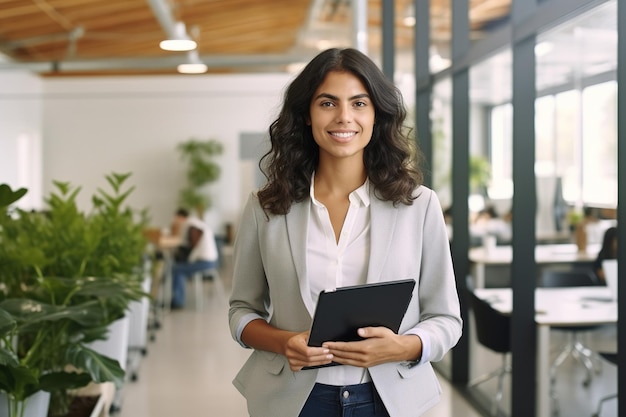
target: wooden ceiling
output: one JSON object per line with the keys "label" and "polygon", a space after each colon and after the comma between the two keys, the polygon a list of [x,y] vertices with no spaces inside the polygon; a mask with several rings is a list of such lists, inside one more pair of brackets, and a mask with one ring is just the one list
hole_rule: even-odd
{"label": "wooden ceiling", "polygon": [[[134,74],[138,75],[176,73],[176,63],[186,59],[186,53],[174,53],[161,50],[158,43],[165,38],[166,32],[155,11],[153,0],[0,0],[0,52],[8,57],[12,65],[18,64],[43,75]],[[309,58],[318,51],[316,43],[329,38],[340,45],[349,46],[351,41],[351,0],[156,0],[163,3],[172,19],[185,23],[189,35],[198,42],[198,55],[215,72],[283,71],[291,56]],[[511,0],[470,0],[472,37],[480,37],[481,31],[493,23],[507,18]],[[450,34],[450,0],[430,0],[434,42],[448,42]],[[397,42],[399,49],[411,47],[413,29],[405,24],[403,18],[410,12],[412,0],[395,0]],[[368,38],[370,51],[380,50],[381,0],[368,0]]]}

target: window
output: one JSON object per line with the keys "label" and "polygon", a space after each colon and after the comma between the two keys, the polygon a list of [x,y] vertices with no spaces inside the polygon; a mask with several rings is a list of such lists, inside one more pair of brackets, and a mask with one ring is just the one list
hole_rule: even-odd
{"label": "window", "polygon": [[584,89],[582,95],[583,106],[582,117],[583,124],[582,133],[582,200],[587,205],[617,207],[617,85],[616,81],[612,81],[591,86]]}
{"label": "window", "polygon": [[510,199],[513,194],[512,171],[512,105],[509,103],[493,107],[490,117],[490,146],[490,157],[492,172],[491,186],[489,188],[489,197],[493,199]]}

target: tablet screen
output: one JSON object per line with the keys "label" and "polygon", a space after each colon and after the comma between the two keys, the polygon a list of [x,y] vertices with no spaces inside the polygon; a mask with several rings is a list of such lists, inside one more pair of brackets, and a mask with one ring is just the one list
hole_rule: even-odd
{"label": "tablet screen", "polygon": [[372,326],[384,326],[397,333],[412,296],[415,280],[410,279],[406,280],[392,281],[338,288],[337,289],[320,293],[311,329],[308,346],[321,346],[324,341],[354,341],[362,339],[357,333],[358,328]]}

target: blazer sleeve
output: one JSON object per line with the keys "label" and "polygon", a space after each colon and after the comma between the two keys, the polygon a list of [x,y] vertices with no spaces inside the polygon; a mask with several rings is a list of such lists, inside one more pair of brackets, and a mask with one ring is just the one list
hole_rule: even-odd
{"label": "blazer sleeve", "polygon": [[269,291],[262,260],[260,242],[258,236],[258,228],[259,222],[266,221],[255,194],[251,194],[244,209],[234,245],[234,259],[239,260],[234,264],[233,271],[232,291],[230,299],[229,324],[233,338],[241,343],[239,337],[246,324],[254,318],[268,319],[269,313],[266,308],[269,304]]}
{"label": "blazer sleeve", "polygon": [[418,297],[420,308],[419,321],[416,326],[407,333],[425,334],[429,344],[427,360],[432,361],[439,361],[458,341],[462,332],[462,322],[454,272],[447,233],[441,205],[434,191],[424,193],[417,199],[424,198],[427,202],[422,228],[422,247]]}

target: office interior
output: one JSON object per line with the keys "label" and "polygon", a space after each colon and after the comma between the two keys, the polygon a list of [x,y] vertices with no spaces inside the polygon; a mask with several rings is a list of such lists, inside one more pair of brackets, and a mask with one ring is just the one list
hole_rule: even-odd
{"label": "office interior", "polygon": [[[337,2],[358,18],[363,7],[378,15],[381,43],[368,52],[402,90],[428,168],[425,183],[435,189],[451,215],[451,246],[466,325],[463,339],[436,368],[454,392],[463,397],[481,415],[490,415],[496,380],[470,387],[470,382],[499,364],[499,357],[478,344],[465,291],[475,284],[475,263],[468,256],[472,248],[485,249],[483,235],[474,222],[481,209],[491,205],[503,219],[510,211],[509,234],[496,242],[496,247],[511,246],[513,257],[504,269],[506,285],[512,289],[511,374],[507,374],[499,414],[515,417],[546,416],[556,409],[552,401],[545,403],[535,388],[545,369],[534,366],[538,359],[534,293],[541,268],[534,256],[537,245],[562,244],[577,251],[570,215],[592,208],[597,228],[588,235],[588,251],[596,250],[601,232],[624,217],[624,180],[620,185],[620,168],[626,160],[623,120],[624,94],[617,86],[626,73],[626,7],[617,0],[514,0],[502,2],[507,12],[481,29],[481,36],[471,35],[470,2],[463,0],[396,2],[354,1]],[[279,109],[282,91],[294,74],[286,70],[195,75],[41,76],[27,68],[21,68],[7,56],[0,59],[0,182],[30,189],[20,204],[27,209],[45,209],[44,197],[53,189],[52,180],[67,181],[82,188],[77,201],[88,208],[90,192],[105,184],[105,175],[111,172],[130,172],[135,190],[128,203],[149,209],[153,227],[166,228],[177,205],[175,195],[185,175],[174,146],[191,137],[217,138],[224,143],[224,152],[218,159],[222,170],[221,179],[209,189],[216,204],[204,216],[217,233],[225,236],[227,224],[236,227],[245,197],[261,183],[256,164],[264,148],[265,131]],[[601,397],[626,389],[626,372],[598,358],[599,370],[586,388],[580,383],[583,367],[571,360],[558,377],[559,411],[562,416],[593,415]],[[615,349],[626,342],[617,319],[586,338],[592,347]],[[431,37],[431,28],[442,23],[450,28],[450,38]],[[618,416],[618,399],[605,404],[602,416]],[[488,182],[475,184],[472,174],[487,166]],[[399,31],[396,23],[412,12],[415,23]],[[618,265],[626,258],[626,245],[618,246]],[[340,46],[358,46],[356,38],[348,36]],[[397,39],[409,33],[413,39],[408,47]],[[493,268],[492,277],[498,284],[503,269]],[[555,332],[551,340],[556,345],[565,339]],[[448,13],[433,14],[445,2]],[[625,307],[616,303],[617,317],[622,316]],[[619,230],[619,241],[625,241],[624,230]],[[155,344],[162,343],[157,332]]]}

